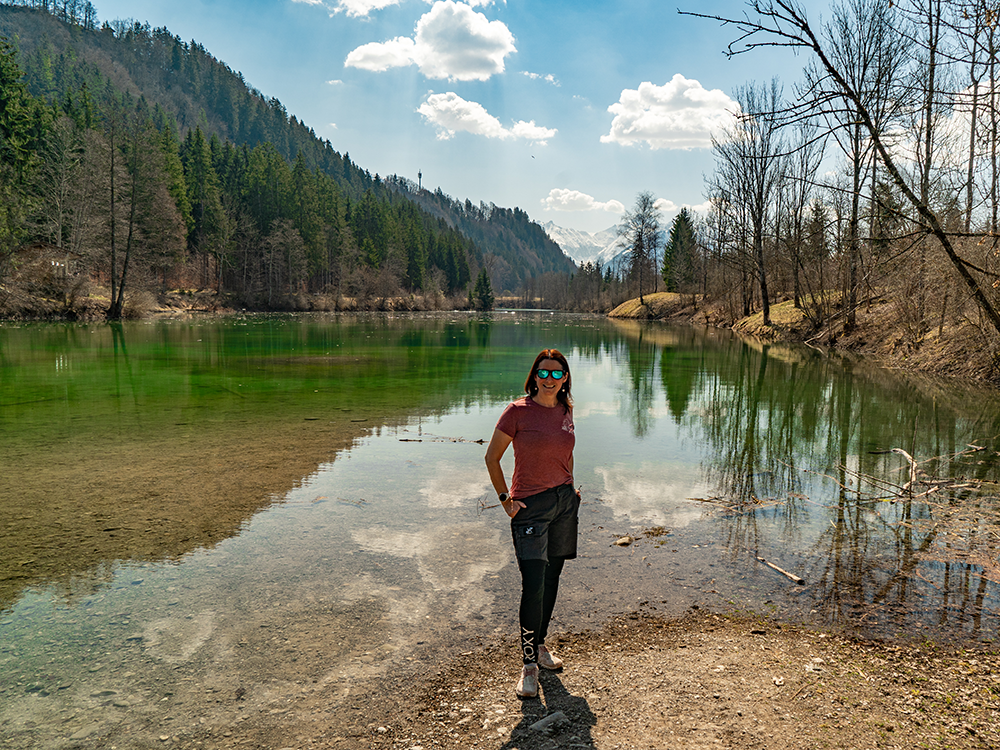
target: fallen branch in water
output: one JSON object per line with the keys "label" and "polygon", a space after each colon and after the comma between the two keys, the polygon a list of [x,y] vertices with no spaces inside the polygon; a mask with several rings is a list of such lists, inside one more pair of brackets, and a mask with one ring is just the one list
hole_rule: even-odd
{"label": "fallen branch in water", "polygon": [[732,513],[742,513],[784,503],[786,501],[773,498],[768,498],[763,500],[751,494],[749,500],[743,500],[728,498],[720,496],[714,496],[707,498],[685,498],[688,500],[716,506]]}
{"label": "fallen branch in water", "polygon": [[420,438],[399,438],[399,442],[424,442],[424,438],[429,442],[469,443],[482,445],[488,442],[484,439],[471,439],[440,436],[426,434]]}
{"label": "fallen branch in water", "polygon": [[917,463],[908,452],[900,448],[893,448],[890,452],[903,456],[905,460],[909,463],[910,469],[910,479],[903,487],[903,491],[908,494],[912,494],[913,488],[917,481],[917,477],[919,469]]}
{"label": "fallen branch in water", "polygon": [[804,585],[806,580],[785,570],[762,557],[755,555],[757,560],[783,575],[799,585]]}
{"label": "fallen branch in water", "polygon": [[337,499],[338,502],[350,505],[357,507],[364,507],[367,503],[366,499],[361,498],[355,499],[351,499],[339,497]]}

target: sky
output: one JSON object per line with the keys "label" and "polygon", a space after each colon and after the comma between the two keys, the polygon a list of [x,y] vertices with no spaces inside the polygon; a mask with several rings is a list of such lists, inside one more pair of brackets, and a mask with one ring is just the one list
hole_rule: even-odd
{"label": "sky", "polygon": [[271,97],[371,174],[397,174],[458,199],[523,209],[535,221],[592,232],[615,226],[643,190],[656,196],[666,223],[685,205],[697,210],[704,204],[704,182],[713,170],[711,136],[736,108],[732,96],[737,87],[778,77],[787,90],[799,79],[805,61],[788,50],[770,49],[729,58],[723,52],[738,32],[713,21],[678,14],[679,9],[736,18],[746,10],[744,0],[265,0],[94,0],[100,20],[130,19],[165,28],[185,41],[197,41],[266,96]]}

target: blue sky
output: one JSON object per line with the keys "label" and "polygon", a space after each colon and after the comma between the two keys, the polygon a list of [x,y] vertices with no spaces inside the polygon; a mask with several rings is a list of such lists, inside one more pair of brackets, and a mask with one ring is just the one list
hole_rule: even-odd
{"label": "blue sky", "polygon": [[288,110],[371,173],[403,175],[432,189],[439,187],[451,197],[523,209],[535,220],[593,232],[615,225],[640,191],[651,191],[660,201],[666,221],[683,205],[702,205],[704,177],[712,171],[710,133],[733,106],[730,97],[737,86],[778,75],[788,90],[799,77],[804,60],[782,49],[728,58],[722,52],[736,32],[711,21],[678,15],[677,9],[740,17],[745,7],[743,0],[308,0],[94,0],[101,20],[133,19],[165,27],[186,41],[196,40],[267,96],[278,98]]}

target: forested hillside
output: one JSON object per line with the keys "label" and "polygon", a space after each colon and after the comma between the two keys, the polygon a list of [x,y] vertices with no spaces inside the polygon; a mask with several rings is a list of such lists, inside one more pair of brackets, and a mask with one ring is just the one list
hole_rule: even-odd
{"label": "forested hillside", "polygon": [[[0,5],[0,85],[5,104],[0,114],[0,143],[12,158],[4,159],[0,179],[5,204],[0,249],[0,284],[17,270],[43,287],[29,291],[60,297],[70,307],[96,278],[111,287],[110,316],[121,315],[132,288],[178,286],[210,287],[235,294],[247,304],[263,307],[303,307],[303,295],[325,295],[337,306],[345,296],[364,302],[414,294],[439,305],[465,298],[470,282],[484,265],[496,284],[514,289],[533,273],[574,268],[523,211],[494,208],[489,214],[423,209],[397,179],[383,180],[362,169],[271,98],[267,98],[196,42],[184,42],[166,30],[135,22],[99,23],[90,3],[51,3],[44,0],[21,0]],[[47,269],[43,279],[25,272],[33,267]]]}
{"label": "forested hillside", "polygon": [[576,270],[575,264],[536,222],[531,221],[527,214],[519,208],[510,209],[483,203],[477,206],[467,199],[463,203],[448,196],[439,189],[434,191],[422,190],[410,180],[394,176],[386,182],[407,195],[432,215],[439,216],[474,241],[484,254],[483,261],[495,286],[501,289],[515,291],[524,286],[527,279],[537,279],[546,274],[573,274]]}

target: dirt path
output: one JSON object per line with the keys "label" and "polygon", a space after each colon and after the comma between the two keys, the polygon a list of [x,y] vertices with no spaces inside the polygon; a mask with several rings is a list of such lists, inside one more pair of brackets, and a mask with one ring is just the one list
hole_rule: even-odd
{"label": "dirt path", "polygon": [[[428,750],[451,747],[505,750],[711,748],[1000,748],[1000,683],[997,678],[995,643],[958,651],[930,643],[908,646],[859,641],[815,630],[698,611],[677,620],[634,614],[617,618],[600,630],[559,637],[552,646],[567,661],[564,671],[542,673],[540,698],[521,702],[512,691],[518,671],[513,644],[498,644],[460,654],[429,673],[388,674],[374,687],[351,691],[350,684],[310,692],[282,715],[249,716],[226,737],[202,737],[196,747],[315,748],[373,748],[377,750]],[[531,726],[551,715],[549,728]]]}

